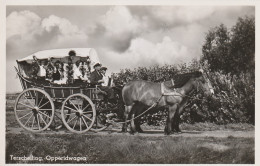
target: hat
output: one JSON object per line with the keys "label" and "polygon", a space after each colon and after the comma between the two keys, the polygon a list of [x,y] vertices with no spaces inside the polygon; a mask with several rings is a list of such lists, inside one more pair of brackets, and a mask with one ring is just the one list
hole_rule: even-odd
{"label": "hat", "polygon": [[69,56],[76,56],[76,52],[74,50],[70,50],[72,51],[69,51],[68,55],[69,53]]}
{"label": "hat", "polygon": [[105,70],[106,72],[107,68],[108,67],[101,67],[100,71],[101,70]]}
{"label": "hat", "polygon": [[97,63],[92,67],[96,68],[94,67],[101,66],[99,67],[103,66],[99,63]]}

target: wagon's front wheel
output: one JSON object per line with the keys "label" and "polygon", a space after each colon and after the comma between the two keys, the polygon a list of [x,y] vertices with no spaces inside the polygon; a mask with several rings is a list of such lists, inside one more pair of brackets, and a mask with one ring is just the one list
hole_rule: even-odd
{"label": "wagon's front wheel", "polygon": [[81,94],[74,94],[70,96],[63,102],[62,106],[61,113],[62,120],[67,129],[75,133],[83,133],[91,129],[95,121],[96,115],[96,111],[95,106],[91,100],[90,98],[85,95]]}
{"label": "wagon's front wheel", "polygon": [[19,124],[25,129],[32,132],[39,132],[44,130],[48,128],[51,124],[53,120],[54,116],[55,109],[54,104],[50,96],[44,91],[40,89],[36,88],[30,88],[23,91],[23,92],[19,94],[15,102],[15,105],[14,110],[16,118]]}

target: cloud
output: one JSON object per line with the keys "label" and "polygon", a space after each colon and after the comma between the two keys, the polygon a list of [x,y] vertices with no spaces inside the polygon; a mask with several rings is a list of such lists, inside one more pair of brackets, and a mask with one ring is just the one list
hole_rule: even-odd
{"label": "cloud", "polygon": [[43,20],[41,24],[42,29],[47,32],[50,33],[58,30],[59,33],[56,34],[57,40],[58,43],[62,43],[67,42],[71,43],[76,42],[86,42],[87,38],[86,34],[75,25],[74,25],[68,20],[67,19],[58,17],[54,15],[52,15],[47,18],[43,19]]}
{"label": "cloud", "polygon": [[[111,7],[104,15],[100,17],[94,29],[93,38],[96,38],[91,42],[96,44],[98,43],[104,47],[108,47],[118,52],[124,52],[130,45],[131,40],[139,34],[142,30],[144,28],[142,23],[139,18],[140,17],[134,17],[126,6],[116,6],[115,7]],[[110,42],[103,43],[104,40],[108,40]]]}
{"label": "cloud", "polygon": [[25,52],[29,53],[40,50],[47,49],[63,47],[81,47],[86,45],[87,39],[87,35],[78,26],[71,23],[68,19],[59,17],[54,15],[50,15],[49,17],[43,18],[32,12],[28,11],[19,11],[21,12],[14,11],[8,15],[7,20],[7,46],[12,53],[12,48],[20,48],[24,49],[26,48]]}
{"label": "cloud", "polygon": [[205,18],[210,17],[210,15],[214,12],[213,7],[206,7],[188,6],[184,8],[182,7],[164,7],[166,6],[162,7],[156,8],[153,10],[151,10],[151,14],[158,20],[160,20],[163,22],[167,24],[174,25],[179,25],[186,24],[194,22],[205,19]]}
{"label": "cloud", "polygon": [[119,35],[123,35],[126,33],[137,33],[141,27],[141,25],[138,19],[139,18],[134,18],[127,7],[123,6],[117,6],[109,9],[107,13],[103,16],[102,15],[100,23],[104,26],[106,30],[106,34],[110,36]]}
{"label": "cloud", "polygon": [[103,58],[107,64],[117,64],[115,67],[114,65],[108,66],[113,70],[117,70],[117,71],[121,68],[134,68],[140,66],[151,66],[153,65],[176,64],[191,60],[188,48],[183,45],[180,45],[177,41],[173,41],[169,36],[164,36],[161,42],[154,43],[143,38],[137,38],[132,40],[129,48],[123,53],[119,53],[107,50],[103,50],[102,54],[105,54]]}
{"label": "cloud", "polygon": [[6,31],[7,35],[7,39],[8,39],[14,36],[19,36],[22,38],[24,38],[31,39],[35,33],[39,33],[40,29],[41,19],[38,15],[34,13],[29,11],[27,11],[15,12],[17,11],[13,12],[8,16],[6,21],[7,27]]}

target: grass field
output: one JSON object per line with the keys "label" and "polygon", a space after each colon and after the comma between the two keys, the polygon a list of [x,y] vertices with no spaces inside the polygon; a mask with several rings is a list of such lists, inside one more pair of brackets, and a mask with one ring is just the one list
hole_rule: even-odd
{"label": "grass field", "polygon": [[[250,164],[254,163],[254,144],[254,138],[238,138],[232,137],[222,138],[206,137],[202,138],[180,137],[167,137],[169,136],[154,137],[132,136],[127,134],[118,136],[106,135],[101,136],[85,135],[45,135],[23,134],[7,134],[6,137],[7,142],[6,153],[6,162],[9,163],[118,163],[159,163],[184,164],[193,163],[208,164],[212,163],[231,164],[231,163]],[[42,157],[43,161],[22,161],[12,160],[10,155],[17,156],[31,156]],[[67,156],[72,157],[85,157],[85,159],[77,161],[75,160],[50,161],[48,156],[57,157]]]}
{"label": "grass field", "polygon": [[[63,133],[54,131],[44,132],[40,134],[33,134],[27,132],[21,128],[15,118],[13,110],[14,100],[17,95],[8,95],[6,103],[6,163],[93,163],[115,164],[126,163],[131,164],[135,163],[160,164],[246,164],[253,164],[255,161],[255,141],[254,137],[236,137],[229,135],[225,137],[193,136],[184,137],[185,133],[177,136],[165,136],[161,133],[145,135],[115,134],[110,134],[109,128],[104,134],[85,134],[78,135],[72,134],[65,129]],[[181,130],[206,132],[209,131],[217,132],[228,131],[234,132],[255,131],[254,126],[249,124],[236,124],[218,125],[211,123],[205,123],[185,124],[180,125]],[[164,126],[150,126],[143,124],[142,128],[147,131],[152,130],[159,130],[163,131]],[[120,129],[122,125],[114,125],[112,129]],[[11,132],[15,129],[19,129],[19,132]],[[23,160],[26,158],[31,160]]]}

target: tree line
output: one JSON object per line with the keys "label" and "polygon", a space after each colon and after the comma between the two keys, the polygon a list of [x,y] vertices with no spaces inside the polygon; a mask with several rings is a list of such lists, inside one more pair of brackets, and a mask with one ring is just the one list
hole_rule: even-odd
{"label": "tree line", "polygon": [[[123,69],[118,73],[114,73],[114,79],[116,84],[123,84],[132,80],[142,79],[156,82],[160,82],[174,78],[175,75],[194,71],[200,69],[202,63],[204,69],[209,73],[210,80],[214,87],[215,93],[214,97],[205,97],[201,92],[195,97],[206,100],[200,100],[192,99],[185,108],[185,110],[181,117],[182,122],[190,123],[199,122],[211,122],[219,124],[236,123],[250,123],[254,124],[255,120],[255,18],[246,16],[242,18],[239,18],[234,26],[229,29],[223,24],[210,29],[205,36],[205,40],[202,46],[202,55],[200,61],[194,60],[189,63],[185,63],[177,65],[171,65],[144,67],[141,67],[133,69]],[[151,111],[142,117],[142,122],[154,125],[161,125],[165,122],[166,113],[163,109],[158,112]]]}

